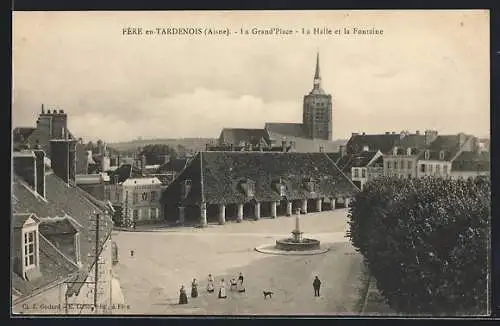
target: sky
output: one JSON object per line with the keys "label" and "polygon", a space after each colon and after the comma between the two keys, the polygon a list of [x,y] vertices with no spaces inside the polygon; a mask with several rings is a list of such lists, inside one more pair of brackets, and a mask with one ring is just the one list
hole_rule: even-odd
{"label": "sky", "polygon": [[[454,134],[461,131],[483,137],[490,134],[489,16],[487,11],[406,11],[177,12],[13,12],[13,96],[12,113],[13,127],[34,126],[42,105],[64,109],[68,114],[68,125],[73,134],[86,140],[102,139],[111,142],[157,138],[218,137],[222,128],[263,128],[265,122],[302,122],[302,97],[312,89],[317,50],[320,55],[322,86],[333,97],[333,139],[346,139],[354,132],[378,133],[433,129],[442,134]],[[144,31],[158,28],[202,28],[202,35],[146,35]],[[262,30],[272,27],[294,31],[291,35],[251,35],[252,28]],[[301,30],[340,29],[343,33],[328,35],[304,35]],[[204,35],[205,28],[230,30],[231,35]],[[352,34],[353,28],[382,30],[384,34]],[[142,28],[143,35],[123,35],[123,28]],[[249,30],[249,35],[237,33],[241,28]],[[352,33],[344,35],[344,28]]]}

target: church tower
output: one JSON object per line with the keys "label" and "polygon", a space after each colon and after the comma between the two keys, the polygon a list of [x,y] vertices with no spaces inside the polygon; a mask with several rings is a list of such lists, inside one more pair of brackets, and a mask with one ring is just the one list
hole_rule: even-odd
{"label": "church tower", "polygon": [[332,98],[330,94],[325,93],[321,86],[320,66],[319,59],[319,51],[317,54],[316,66],[313,84],[313,88],[308,94],[304,96],[303,107],[303,126],[309,138],[315,139],[332,140]]}

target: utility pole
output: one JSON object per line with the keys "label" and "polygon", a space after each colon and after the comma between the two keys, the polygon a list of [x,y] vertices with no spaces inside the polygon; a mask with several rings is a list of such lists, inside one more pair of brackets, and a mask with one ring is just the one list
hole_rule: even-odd
{"label": "utility pole", "polygon": [[100,219],[100,215],[96,213],[96,223],[95,244],[95,277],[94,302],[95,312],[97,313],[98,283],[99,285],[98,280],[99,276],[98,272],[99,266],[99,230],[100,224],[99,226]]}

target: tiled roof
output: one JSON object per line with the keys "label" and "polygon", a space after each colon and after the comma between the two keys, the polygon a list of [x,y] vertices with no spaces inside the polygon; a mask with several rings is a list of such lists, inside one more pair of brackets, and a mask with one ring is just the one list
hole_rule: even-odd
{"label": "tiled roof", "polygon": [[425,135],[409,134],[400,139],[395,142],[395,146],[400,147],[404,149],[410,148],[415,149],[421,149],[425,147],[426,147],[425,139]]}
{"label": "tiled roof", "polygon": [[[274,188],[274,183],[281,178],[287,188],[286,193],[286,198],[291,200],[317,197],[342,196],[352,195],[357,189],[329,158],[325,153],[235,152],[201,152],[171,185],[166,190],[163,198],[168,201],[180,198],[181,186],[185,179],[191,179],[191,190],[183,201],[187,203],[196,204],[203,200],[210,204],[221,203],[225,204],[247,202],[252,200],[263,201],[277,201],[281,199],[280,195]],[[255,182],[255,195],[249,199],[240,188],[241,182],[248,179]],[[305,189],[304,183],[307,178],[312,178],[319,189],[313,195]]]}
{"label": "tiled roof", "polygon": [[[17,200],[12,209],[14,213],[34,213],[41,219],[68,215],[75,219],[82,227],[80,231],[80,243],[82,262],[85,268],[83,268],[79,278],[81,280],[85,279],[95,260],[87,254],[93,252],[92,248],[95,243],[95,221],[91,220],[93,212],[101,215],[100,242],[101,246],[111,234],[112,224],[111,218],[105,212],[104,208],[89,200],[90,195],[78,187],[66,184],[58,177],[52,173],[46,173],[46,195],[45,199],[35,196],[28,186],[16,176],[14,177],[13,192]],[[73,284],[68,293],[71,295],[80,290],[81,284]]]}
{"label": "tiled roof", "polygon": [[262,138],[267,144],[268,140],[268,135],[264,129],[255,129],[233,128],[224,128],[221,133],[219,140],[222,144],[229,144],[238,145],[241,143],[248,142],[254,145],[258,143]]}
{"label": "tiled roof", "polygon": [[491,167],[490,153],[484,152],[479,153],[473,152],[462,152],[452,163],[452,171],[477,171],[479,172],[490,171]]}
{"label": "tiled roof", "polygon": [[[290,136],[302,138],[308,138],[304,128],[303,129],[303,124],[299,123],[265,123],[265,129],[273,139],[273,134],[276,134],[286,136]],[[276,141],[280,141],[278,138]]]}
{"label": "tiled roof", "polygon": [[[12,272],[12,286],[19,294],[18,300],[25,298],[27,296],[43,291],[44,288],[52,284],[64,281],[69,278],[73,278],[78,271],[78,267],[66,258],[62,252],[60,251],[41,234],[39,236],[39,247],[40,269],[41,276],[29,281],[23,279],[22,276]],[[11,257],[15,257],[15,251],[20,249],[13,245],[11,248],[12,252]]]}
{"label": "tiled roof", "polygon": [[368,146],[368,150],[380,150],[384,154],[390,154],[394,146],[400,139],[400,134],[380,134],[368,135],[358,134],[360,135],[355,135],[350,138],[346,146],[347,152],[350,153],[356,153],[362,151],[365,146]]}

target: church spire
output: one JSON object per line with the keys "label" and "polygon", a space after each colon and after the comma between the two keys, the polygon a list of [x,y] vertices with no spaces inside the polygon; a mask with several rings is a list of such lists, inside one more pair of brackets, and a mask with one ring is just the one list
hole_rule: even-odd
{"label": "church spire", "polygon": [[319,55],[319,50],[317,53],[316,68],[315,67],[314,83],[314,89],[320,89],[321,87],[321,79],[320,72]]}
{"label": "church spire", "polygon": [[317,53],[316,67],[314,79],[319,79],[319,80],[321,79],[320,74],[319,56],[319,50]]}

